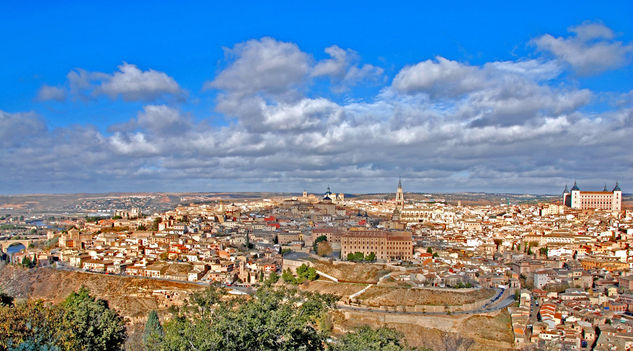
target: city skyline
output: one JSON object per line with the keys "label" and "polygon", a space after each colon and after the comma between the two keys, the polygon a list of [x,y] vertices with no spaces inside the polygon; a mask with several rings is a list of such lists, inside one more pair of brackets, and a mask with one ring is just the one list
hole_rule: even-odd
{"label": "city skyline", "polygon": [[400,5],[385,9],[377,3],[337,5],[325,3],[319,5],[251,4],[242,8],[196,3],[184,5],[110,3],[96,6],[70,2],[64,6],[36,3],[0,5],[0,27],[7,54],[0,58],[0,146],[0,193],[149,192],[318,192],[328,184],[338,193],[393,193],[399,176],[403,179],[405,192],[472,192],[558,194],[575,179],[583,190],[612,188],[617,180],[626,194],[632,179],[633,156],[628,147],[633,130],[633,4],[618,1],[606,7],[584,2],[549,4],[537,1],[528,8],[506,4]]}

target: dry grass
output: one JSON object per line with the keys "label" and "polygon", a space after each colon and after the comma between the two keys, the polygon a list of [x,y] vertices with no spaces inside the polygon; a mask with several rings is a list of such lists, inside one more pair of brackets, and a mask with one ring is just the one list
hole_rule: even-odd
{"label": "dry grass", "polygon": [[493,297],[495,291],[492,289],[480,289],[466,292],[444,291],[433,289],[413,289],[392,287],[372,286],[365,292],[358,297],[364,304],[375,307],[384,306],[404,306],[427,305],[443,305],[450,306],[466,304]]}
{"label": "dry grass", "polygon": [[366,286],[365,284],[349,283],[337,283],[329,281],[323,280],[318,280],[307,283],[300,285],[300,289],[308,291],[321,293],[326,294],[333,294],[339,296],[343,299],[361,290]]}
{"label": "dry grass", "polygon": [[321,261],[315,261],[314,265],[316,269],[337,278],[338,279],[350,282],[369,283],[376,283],[380,277],[392,271],[385,265],[360,263],[339,263],[335,264]]}
{"label": "dry grass", "polygon": [[512,344],[514,337],[512,331],[511,319],[506,309],[505,309],[498,312],[496,316],[480,315],[475,315],[465,320],[461,327],[468,335],[478,339],[493,340]]}
{"label": "dry grass", "polygon": [[16,297],[24,299],[30,298],[41,299],[57,303],[62,300],[72,292],[83,286],[87,287],[95,297],[107,300],[111,306],[130,319],[141,319],[146,317],[148,312],[153,309],[162,310],[166,308],[159,299],[152,295],[153,290],[164,289],[179,291],[184,293],[205,288],[195,284],[129,277],[125,277],[64,271],[46,268],[28,270],[8,265],[0,270],[0,284],[7,292]]}

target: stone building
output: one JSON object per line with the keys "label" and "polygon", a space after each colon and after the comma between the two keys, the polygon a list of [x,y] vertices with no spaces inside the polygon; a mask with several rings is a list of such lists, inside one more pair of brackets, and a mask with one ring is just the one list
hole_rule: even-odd
{"label": "stone building", "polygon": [[614,211],[621,211],[622,192],[617,181],[616,184],[612,191],[608,191],[606,185],[602,191],[581,191],[575,181],[573,187],[569,191],[566,185],[565,187],[562,200],[564,205],[573,209],[578,209],[582,210],[587,209],[600,209]]}
{"label": "stone building", "polygon": [[349,253],[361,252],[366,256],[371,253],[375,254],[377,259],[386,261],[395,260],[411,260],[413,252],[412,232],[407,232],[401,231],[397,232],[393,232],[378,230],[349,230],[347,233],[341,236],[341,257],[346,258]]}

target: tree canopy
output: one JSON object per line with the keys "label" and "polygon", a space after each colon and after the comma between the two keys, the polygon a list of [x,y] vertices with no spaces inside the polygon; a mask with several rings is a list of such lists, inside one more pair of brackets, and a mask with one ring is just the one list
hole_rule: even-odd
{"label": "tree canopy", "polygon": [[411,349],[404,340],[402,334],[393,329],[383,327],[375,330],[367,326],[363,326],[354,331],[347,333],[331,346],[330,350],[335,351],[388,351],[411,350]]}
{"label": "tree canopy", "polygon": [[143,335],[143,342],[147,350],[154,350],[161,345],[160,343],[164,335],[163,328],[160,322],[157,312],[153,310],[149,312]]}
{"label": "tree canopy", "polygon": [[71,293],[63,302],[57,305],[47,304],[41,301],[28,301],[0,307],[0,350],[58,350],[70,351],[99,350],[104,351],[121,350],[127,336],[124,320],[116,311],[109,309],[107,301],[96,299],[90,295],[88,290],[82,287],[76,292]]}
{"label": "tree canopy", "polygon": [[313,245],[313,249],[316,254],[318,248],[318,244],[321,242],[327,242],[327,236],[325,235],[321,235],[314,240]]}
{"label": "tree canopy", "polygon": [[284,289],[262,288],[251,298],[240,298],[224,299],[222,289],[215,287],[210,287],[204,292],[197,294],[184,306],[176,311],[164,328],[165,333],[160,349],[165,351],[180,350],[323,350],[328,332],[319,328],[319,321],[333,304],[337,297],[312,293],[300,292],[295,289]]}

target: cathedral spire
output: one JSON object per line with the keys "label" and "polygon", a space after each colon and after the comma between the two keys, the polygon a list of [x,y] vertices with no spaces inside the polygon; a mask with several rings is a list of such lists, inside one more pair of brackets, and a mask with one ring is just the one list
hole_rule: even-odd
{"label": "cathedral spire", "polygon": [[396,207],[402,209],[404,208],[404,196],[401,182],[401,178],[400,177],[398,184],[395,201],[396,203]]}

